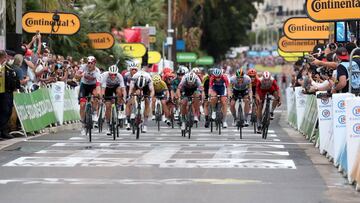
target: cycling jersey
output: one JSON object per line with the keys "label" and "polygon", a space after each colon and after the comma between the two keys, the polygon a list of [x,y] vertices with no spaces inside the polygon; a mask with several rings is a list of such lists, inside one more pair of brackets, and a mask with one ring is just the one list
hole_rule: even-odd
{"label": "cycling jersey", "polygon": [[174,79],[171,83],[171,90],[176,91],[180,83],[181,82],[179,78]]}
{"label": "cycling jersey", "polygon": [[216,77],[215,76],[211,76],[210,79],[209,86],[212,90],[216,92],[217,95],[225,96],[226,94],[226,87],[227,89],[229,85],[229,81],[227,76],[225,75],[223,75],[219,78],[221,79],[216,79]]}
{"label": "cycling jersey", "polygon": [[81,79],[81,83],[87,85],[94,85],[100,82],[101,74],[100,70],[96,67],[95,68],[93,71],[89,71],[87,65],[82,65],[84,66],[81,66],[79,71],[84,73],[83,77]]}
{"label": "cycling jersey", "polygon": [[123,78],[121,74],[119,73],[117,73],[115,78],[113,80],[109,74],[109,72],[104,72],[102,75],[101,79],[101,84],[102,88],[115,88],[113,87],[118,86],[122,88],[125,87]]}
{"label": "cycling jersey", "polygon": [[195,83],[191,84],[187,83],[186,79],[190,73],[187,73],[182,79],[179,84],[178,88],[182,91],[186,89],[198,89],[196,90],[201,91],[201,82],[199,78],[200,77],[196,77],[196,79]]}
{"label": "cycling jersey", "polygon": [[208,99],[208,95],[209,87],[210,76],[209,75],[205,75],[203,78],[202,85],[204,90],[205,98],[206,99]]}
{"label": "cycling jersey", "polygon": [[136,83],[137,79],[141,76],[145,77],[145,78],[147,82],[146,88],[147,86],[149,90],[153,90],[153,84],[152,82],[151,75],[147,72],[140,70],[142,71],[139,71],[135,74],[133,76],[130,83],[130,89],[133,88],[139,88],[136,85]]}
{"label": "cycling jersey", "polygon": [[249,76],[245,75],[244,75],[242,83],[240,83],[238,78],[236,76],[232,76],[230,79],[230,83],[233,90],[242,91],[249,89],[251,82],[251,78]]}
{"label": "cycling jersey", "polygon": [[256,88],[256,92],[263,101],[264,97],[265,99],[266,93],[274,94],[272,93],[277,92],[279,93],[279,88],[277,84],[276,80],[273,79],[266,81],[261,78],[260,78],[258,83],[257,84]]}
{"label": "cycling jersey", "polygon": [[153,86],[154,84],[154,89],[155,93],[167,91],[165,90],[168,90],[168,88],[165,82],[163,81],[158,82],[160,83],[154,83]]}

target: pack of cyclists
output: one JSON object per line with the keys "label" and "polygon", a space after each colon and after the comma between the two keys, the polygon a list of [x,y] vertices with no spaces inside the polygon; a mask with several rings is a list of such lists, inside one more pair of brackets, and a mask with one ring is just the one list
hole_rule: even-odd
{"label": "pack of cyclists", "polygon": [[[82,65],[74,77],[80,79],[79,101],[80,105],[80,115],[83,122],[84,118],[85,104],[89,96],[93,96],[92,104],[94,111],[93,122],[99,119],[97,115],[99,101],[103,99],[106,107],[105,118],[108,127],[107,134],[110,135],[110,111],[114,96],[117,97],[118,106],[125,110],[126,120],[126,129],[131,130],[131,114],[133,106],[135,103],[134,96],[138,96],[141,94],[144,99],[142,127],[142,132],[147,133],[148,120],[152,111],[152,119],[154,119],[155,113],[155,100],[159,99],[162,105],[163,121],[169,126],[171,126],[171,116],[178,117],[181,130],[185,130],[185,122],[183,122],[189,109],[188,100],[192,98],[192,111],[194,116],[193,121],[198,123],[203,113],[205,120],[205,128],[209,127],[210,119],[215,119],[216,115],[215,111],[215,107],[218,102],[221,102],[222,120],[222,128],[228,128],[227,119],[228,105],[233,119],[233,126],[236,125],[238,117],[235,104],[240,97],[244,107],[244,117],[243,127],[248,127],[251,113],[256,113],[257,121],[257,132],[261,133],[261,121],[262,113],[265,97],[268,94],[274,97],[270,114],[270,119],[274,118],[274,110],[281,105],[281,97],[277,81],[272,77],[270,72],[266,71],[259,75],[255,69],[251,69],[240,68],[234,71],[233,75],[226,74],[221,68],[210,68],[207,72],[205,69],[196,67],[190,70],[185,66],[180,65],[175,72],[169,68],[165,68],[160,74],[147,72],[141,69],[141,64],[136,61],[128,61],[126,64],[126,70],[119,74],[119,68],[115,65],[110,66],[109,69],[101,74],[99,68],[96,67],[96,60],[94,56],[89,56],[86,63]],[[256,112],[251,112],[250,105],[251,101],[256,101]],[[85,134],[84,129],[81,134]],[[208,112],[212,112],[211,116]]]}

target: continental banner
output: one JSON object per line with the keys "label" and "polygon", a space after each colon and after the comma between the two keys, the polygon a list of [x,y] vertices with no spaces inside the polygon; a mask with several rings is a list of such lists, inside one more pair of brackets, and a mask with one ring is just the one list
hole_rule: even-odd
{"label": "continental banner", "polygon": [[315,22],[308,18],[300,17],[292,17],[294,18],[289,18],[284,24],[283,28],[285,36],[289,38],[290,39],[298,40],[323,39],[328,39],[330,34],[329,29],[330,23],[323,23]]}
{"label": "continental banner", "polygon": [[288,38],[284,36],[283,36],[279,39],[278,43],[278,47],[281,51],[286,52],[311,52],[317,43],[317,41],[315,40],[293,40]]}
{"label": "continental banner", "polygon": [[319,22],[342,21],[356,20],[360,19],[360,0],[306,0],[306,10],[309,17],[313,20]]}

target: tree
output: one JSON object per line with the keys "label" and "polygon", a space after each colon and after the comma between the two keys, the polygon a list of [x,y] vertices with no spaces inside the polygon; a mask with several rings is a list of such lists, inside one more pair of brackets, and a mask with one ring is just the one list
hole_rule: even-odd
{"label": "tree", "polygon": [[240,1],[236,0],[211,0],[205,2],[204,9],[204,19],[201,27],[204,33],[203,33],[201,41],[201,48],[207,51],[211,55],[218,59],[222,58],[228,49],[233,46],[237,46],[242,43],[246,43],[248,39],[246,32],[248,30],[251,28],[251,23],[253,19],[257,12],[252,3],[259,0],[244,0]]}

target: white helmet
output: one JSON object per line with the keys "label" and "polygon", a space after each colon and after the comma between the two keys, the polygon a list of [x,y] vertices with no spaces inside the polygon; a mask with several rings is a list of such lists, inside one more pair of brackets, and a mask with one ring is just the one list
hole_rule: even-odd
{"label": "white helmet", "polygon": [[96,62],[96,58],[93,56],[88,56],[87,59],[88,64],[90,62],[91,63],[95,63]]}
{"label": "white helmet", "polygon": [[111,65],[113,66],[110,66],[108,70],[109,72],[110,73],[115,74],[113,73],[118,73],[118,67],[115,65]]}
{"label": "white helmet", "polygon": [[199,68],[196,67],[192,69],[192,73],[193,72],[196,74],[200,74],[201,72]]}
{"label": "white helmet", "polygon": [[141,89],[145,87],[147,83],[145,76],[143,74],[139,76],[136,81],[136,86]]}
{"label": "white helmet", "polygon": [[139,64],[135,61],[127,61],[127,68],[128,70],[135,69],[139,70]]}
{"label": "white helmet", "polygon": [[271,79],[271,75],[270,72],[266,71],[264,71],[262,77],[264,78],[262,79],[269,80]]}
{"label": "white helmet", "polygon": [[189,72],[191,73],[188,73],[186,79],[185,78],[186,82],[192,83],[195,83],[197,79],[197,75],[193,72]]}

